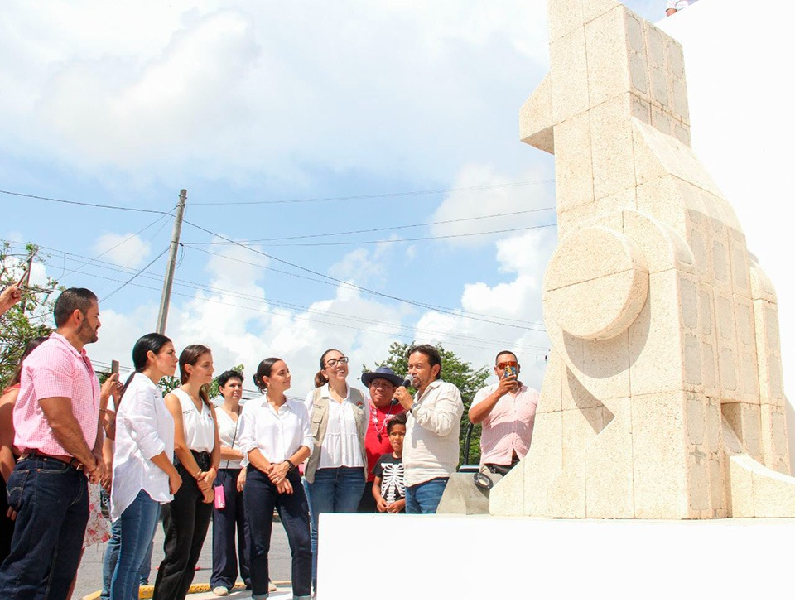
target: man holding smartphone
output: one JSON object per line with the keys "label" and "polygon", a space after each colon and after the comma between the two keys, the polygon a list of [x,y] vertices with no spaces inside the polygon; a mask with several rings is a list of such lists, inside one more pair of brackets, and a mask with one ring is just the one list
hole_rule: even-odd
{"label": "man holding smartphone", "polygon": [[470,422],[474,424],[482,424],[481,442],[481,463],[494,473],[505,475],[529,450],[539,395],[538,391],[523,384],[519,379],[520,365],[515,354],[507,349],[497,353],[494,370],[499,382],[485,387],[478,391],[468,413]]}

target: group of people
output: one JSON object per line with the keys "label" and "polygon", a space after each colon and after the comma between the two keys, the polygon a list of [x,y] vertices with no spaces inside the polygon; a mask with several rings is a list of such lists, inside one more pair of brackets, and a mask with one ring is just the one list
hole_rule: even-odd
{"label": "group of people", "polygon": [[[270,590],[268,559],[275,509],[290,542],[293,597],[310,598],[317,582],[317,548],[320,514],[341,512],[435,513],[450,476],[458,466],[460,420],[465,409],[457,386],[442,380],[440,353],[434,346],[418,345],[409,349],[407,381],[385,366],[360,374],[368,395],[349,385],[349,359],[338,349],[327,349],[320,357],[314,388],[303,401],[286,396],[293,382],[287,363],[278,357],[260,361],[252,380],[263,395],[242,405],[243,374],[227,370],[217,378],[223,401],[215,407],[207,393],[215,373],[212,352],[206,345],[189,345],[179,354],[169,337],[156,333],[144,335],[132,346],[133,373],[122,386],[114,374],[100,386],[84,347],[97,341],[100,326],[98,298],[86,288],[68,288],[58,297],[54,309],[56,331],[28,346],[12,383],[14,399],[0,403],[0,467],[7,490],[8,515],[0,531],[8,541],[5,550],[0,541],[0,587],[7,598],[68,598],[77,571],[90,517],[99,511],[89,499],[102,487],[109,491],[111,528],[105,561],[103,597],[124,600],[138,599],[138,587],[149,571],[153,540],[160,519],[164,530],[164,557],[158,569],[153,595],[156,600],[184,598],[191,584],[209,525],[213,518],[213,567],[210,583],[215,595],[227,595],[240,575],[256,599],[266,598]],[[519,381],[519,364],[513,352],[501,351],[494,360],[498,382],[480,391],[469,409],[470,421],[483,424],[480,461],[492,469],[509,470],[529,449],[538,394]],[[159,382],[179,368],[181,385],[163,396]],[[11,407],[12,420],[2,418],[5,404]]]}

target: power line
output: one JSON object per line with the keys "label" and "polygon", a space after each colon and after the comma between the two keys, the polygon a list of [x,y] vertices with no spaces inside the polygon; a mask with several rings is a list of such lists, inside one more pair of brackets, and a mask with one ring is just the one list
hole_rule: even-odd
{"label": "power line", "polygon": [[169,250],[169,246],[158,255],[144,267],[132,275],[127,281],[110,293],[105,296],[101,301],[105,301],[109,298],[132,282],[133,280],[141,274],[148,268],[151,266],[162,256]]}
{"label": "power line", "polygon": [[464,311],[460,312],[442,307],[408,299],[374,290],[321,273],[315,270],[266,253],[231,239],[184,219],[186,224],[206,233],[232,243],[254,253],[259,254],[277,262],[323,278],[362,292],[408,304],[473,320],[525,330],[532,330],[531,328],[514,324],[510,322],[504,322],[472,316]]}
{"label": "power line", "polygon": [[130,212],[136,212],[163,215],[168,215],[168,212],[152,209],[136,208],[105,204],[82,202],[70,200],[52,198],[31,194],[14,192],[6,190],[0,189],[0,193],[5,194],[10,196],[36,199],[44,201],[60,203],[77,206],[115,210]]}
{"label": "power line", "polygon": [[[471,221],[510,216],[514,216],[551,210],[555,210],[556,207],[549,207],[505,213],[498,213],[473,217],[460,218],[426,223],[420,223],[378,228],[365,229],[340,232],[332,232],[302,235],[279,238],[265,238],[245,240],[238,240],[242,243],[272,242],[277,241],[287,241],[344,235],[349,235],[406,229]],[[230,245],[230,242],[211,241],[213,242],[183,242],[185,244],[193,246],[202,245]]]}
{"label": "power line", "polygon": [[[316,310],[309,306],[293,304],[288,302],[241,293],[231,290],[223,289],[176,278],[175,283],[181,286],[212,293],[225,294],[244,300],[266,303],[299,311],[305,311],[323,316],[327,316],[361,322],[367,324],[379,325],[438,336],[446,336],[458,338],[468,341],[493,342],[499,344],[508,344],[508,341],[480,338],[454,333],[438,331],[429,329],[419,329],[411,326],[388,322],[375,319],[371,319],[330,311],[325,312]],[[108,263],[95,265],[110,270],[119,271],[119,267]],[[544,346],[525,345],[525,349],[546,350]],[[219,303],[252,310],[252,308],[238,304],[227,303],[219,301]],[[151,280],[160,279],[154,274],[144,273],[145,277]],[[338,325],[327,321],[317,321],[327,324]],[[116,282],[120,280],[99,276]],[[147,289],[155,289],[145,286],[138,286]],[[357,328],[363,331],[369,331],[365,328]],[[189,297],[183,293],[183,297]],[[97,261],[101,263],[105,261]]]}
{"label": "power line", "polygon": [[[216,257],[246,265],[255,267],[285,275],[318,283],[334,287],[339,287],[336,282],[287,271],[266,265],[248,261],[238,258],[221,254],[216,254],[208,250],[196,247],[189,247],[189,249]],[[447,314],[452,314],[456,316],[467,315],[482,317],[488,316],[481,313],[475,313],[468,311],[462,311],[459,314],[452,309],[441,307],[439,308],[430,308],[439,312],[444,312],[451,311]],[[514,322],[541,327],[540,323],[521,319],[510,319],[509,322]],[[533,328],[532,331],[544,331],[544,329],[539,329]]]}
{"label": "power line", "polygon": [[[297,321],[306,321],[314,323],[318,323],[330,326],[385,335],[393,335],[399,338],[413,340],[415,336],[394,331],[377,331],[373,328],[361,327],[346,323],[340,323],[328,321],[320,319],[316,319],[303,315],[296,315]],[[214,299],[208,299],[208,301],[216,304],[238,308],[260,313],[268,313],[268,310],[232,303]],[[485,350],[489,351],[492,347],[485,345],[474,345],[456,341],[452,341],[450,345],[457,347]],[[135,283],[130,283],[135,287],[157,291],[157,288]],[[173,292],[174,295],[186,298],[193,299],[193,296],[177,292]],[[113,278],[101,275],[95,275],[95,277],[112,281],[120,281]],[[547,352],[532,352],[531,354],[535,356],[544,356]],[[488,340],[478,339],[474,340],[479,343]],[[511,345],[508,341],[501,344]],[[214,330],[216,331],[223,332],[223,330]],[[544,349],[544,347],[538,347],[537,348]]]}
{"label": "power line", "polygon": [[498,234],[555,227],[556,223],[550,223],[541,225],[511,228],[482,232],[472,232],[457,234],[450,234],[438,236],[425,236],[413,238],[391,238],[375,240],[316,242],[278,243],[271,243],[270,246],[275,247],[311,247],[338,246],[371,244],[405,243],[423,241],[428,241]]}
{"label": "power line", "polygon": [[[95,257],[88,260],[74,269],[62,274],[58,279],[61,281],[66,277],[79,271],[96,260],[129,241],[142,233],[159,222],[163,220],[166,222],[166,217],[170,215],[162,215],[152,222],[137,232],[127,237],[118,243],[102,252]],[[157,234],[161,227],[155,233]]]}
{"label": "power line", "polygon": [[513,182],[505,184],[468,186],[464,187],[423,190],[377,194],[368,194],[333,197],[253,201],[229,202],[193,202],[191,206],[218,206],[288,204],[357,200],[430,195],[441,194],[463,191],[473,191],[547,184],[556,180],[547,180],[527,182]]}

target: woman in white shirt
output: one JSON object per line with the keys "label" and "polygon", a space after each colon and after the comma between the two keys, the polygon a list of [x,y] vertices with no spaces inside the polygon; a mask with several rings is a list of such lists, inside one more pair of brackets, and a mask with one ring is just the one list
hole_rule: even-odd
{"label": "woman in white shirt", "polygon": [[310,432],[308,414],[302,402],[287,399],[284,392],[291,387],[291,375],[285,362],[277,358],[269,358],[261,362],[254,377],[255,384],[265,395],[262,400],[250,400],[243,409],[241,446],[248,459],[246,483],[244,489],[245,514],[250,534],[250,570],[254,600],[265,600],[268,594],[268,553],[271,539],[273,510],[277,508],[290,545],[292,558],[291,575],[293,595],[295,599],[311,598],[311,543],[308,505],[297,467],[310,455],[314,442]]}
{"label": "woman in white shirt", "polygon": [[126,384],[116,417],[116,436],[111,497],[111,518],[121,522],[121,543],[118,557],[111,581],[111,597],[115,600],[128,600],[138,597],[139,571],[157,527],[161,504],[169,502],[181,486],[181,478],[173,464],[174,430],[173,419],[167,409],[158,384],[162,377],[174,374],[177,363],[176,351],[168,337],[152,332],[140,338],[133,347],[132,358],[135,370]]}
{"label": "woman in white shirt", "polygon": [[315,376],[315,390],[309,393],[305,401],[310,420],[312,435],[315,439],[315,445],[305,470],[305,475],[311,511],[312,559],[312,580],[316,588],[317,540],[317,528],[320,513],[356,513],[363,494],[367,475],[367,462],[364,444],[368,412],[365,408],[364,396],[359,390],[350,387],[346,381],[349,371],[349,359],[336,349],[327,349],[320,358],[320,370]]}
{"label": "woman in white shirt", "polygon": [[240,571],[245,585],[251,585],[248,563],[249,543],[249,534],[245,526],[243,495],[244,478],[246,474],[242,467],[243,454],[241,450],[241,401],[243,389],[243,374],[234,370],[227,370],[217,377],[220,392],[223,398],[223,405],[215,407],[219,433],[221,461],[214,488],[222,487],[225,506],[215,506],[213,513],[212,571],[209,586],[216,595],[227,595],[233,587]]}
{"label": "woman in white shirt", "polygon": [[204,543],[212,512],[213,486],[220,460],[220,454],[216,419],[208,394],[208,385],[212,382],[214,367],[210,349],[202,345],[190,345],[183,350],[179,360],[182,385],[166,396],[165,401],[174,421],[175,449],[175,463],[183,483],[171,503],[164,506],[162,512],[165,535],[165,556],[159,567],[153,594],[156,600],[183,600],[195,575],[195,567]]}

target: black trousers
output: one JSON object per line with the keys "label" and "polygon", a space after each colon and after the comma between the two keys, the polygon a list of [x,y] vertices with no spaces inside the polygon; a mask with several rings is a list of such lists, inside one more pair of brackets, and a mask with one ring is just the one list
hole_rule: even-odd
{"label": "black trousers", "polygon": [[[165,535],[164,550],[165,556],[160,565],[155,584],[153,595],[153,600],[183,600],[194,578],[196,565],[205,540],[213,509],[213,503],[206,504],[195,479],[188,473],[182,465],[177,465],[177,469],[182,478],[182,484],[171,503],[162,506],[162,518]],[[206,469],[208,465],[199,464],[201,468]]]}
{"label": "black trousers", "polygon": [[[220,469],[214,484],[223,486],[225,499],[225,508],[213,510],[213,564],[210,587],[222,586],[231,589],[234,585],[240,571],[245,584],[250,586],[249,555],[249,529],[245,521],[243,492],[237,491],[237,481],[240,469]],[[238,565],[237,562],[237,546],[238,548]]]}
{"label": "black trousers", "polygon": [[373,488],[373,481],[367,481],[365,484],[365,488],[357,510],[358,513],[377,513],[377,504],[372,492]]}
{"label": "black trousers", "polygon": [[268,554],[271,540],[273,511],[277,507],[281,521],[287,534],[291,552],[291,575],[293,596],[306,596],[311,594],[311,569],[312,559],[309,509],[301,479],[296,470],[287,477],[294,488],[292,494],[279,494],[276,487],[265,474],[249,465],[244,493],[245,511],[251,537],[250,556],[250,569],[253,595],[266,595],[268,591]]}

